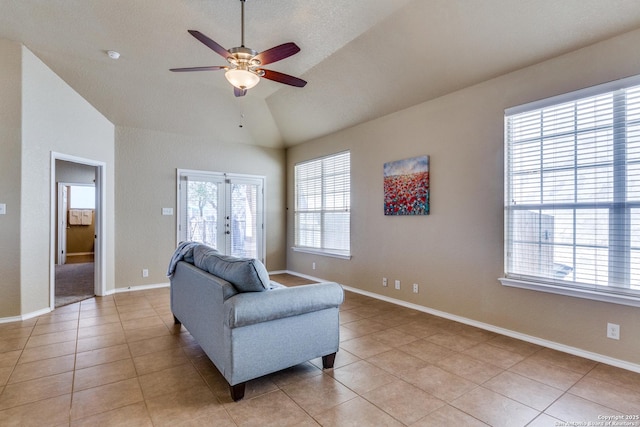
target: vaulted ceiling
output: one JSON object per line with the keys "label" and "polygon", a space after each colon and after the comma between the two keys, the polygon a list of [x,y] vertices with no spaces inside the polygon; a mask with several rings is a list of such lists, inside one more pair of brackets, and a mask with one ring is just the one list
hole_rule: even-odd
{"label": "vaulted ceiling", "polygon": [[[236,98],[222,71],[183,73],[171,73],[170,68],[226,64],[223,59],[188,34],[187,29],[198,30],[228,49],[240,45],[240,0],[0,0],[0,37],[22,43],[114,124],[211,138],[216,141],[244,143],[270,147],[287,147],[370,120],[488,79],[597,42],[640,27],[640,2],[636,0],[283,0],[247,0],[245,4],[245,45],[259,52],[291,40],[301,48],[301,53],[265,67],[308,80],[305,88],[293,88],[264,79],[244,97]],[[117,60],[109,59],[106,50],[117,50],[122,56]]]}

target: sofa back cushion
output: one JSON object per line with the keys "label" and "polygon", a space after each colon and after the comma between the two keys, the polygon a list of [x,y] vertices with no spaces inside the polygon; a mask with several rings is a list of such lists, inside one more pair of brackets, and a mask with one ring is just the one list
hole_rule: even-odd
{"label": "sofa back cushion", "polygon": [[229,282],[240,292],[258,292],[267,290],[270,286],[270,282],[268,273],[264,265],[258,259],[240,258],[224,255],[212,248],[205,245],[198,245],[193,249],[194,263],[195,266]]}

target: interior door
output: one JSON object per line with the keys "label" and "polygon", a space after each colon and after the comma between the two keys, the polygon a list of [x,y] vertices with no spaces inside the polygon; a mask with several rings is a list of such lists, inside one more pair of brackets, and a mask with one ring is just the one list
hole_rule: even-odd
{"label": "interior door", "polygon": [[61,265],[66,263],[66,249],[67,227],[67,219],[68,197],[68,188],[66,184],[58,183],[58,211],[57,215],[58,221],[58,233],[57,264]]}
{"label": "interior door", "polygon": [[264,261],[263,250],[263,203],[263,177],[237,176],[226,174],[198,172],[179,172],[179,185],[178,190],[180,204],[179,208],[178,241],[188,240],[201,242],[213,247],[225,254],[241,257],[256,258]]}

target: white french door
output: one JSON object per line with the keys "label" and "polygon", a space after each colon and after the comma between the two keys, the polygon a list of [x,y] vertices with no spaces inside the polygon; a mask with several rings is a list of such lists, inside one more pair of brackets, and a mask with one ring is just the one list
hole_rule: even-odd
{"label": "white french door", "polygon": [[178,241],[192,240],[207,244],[226,254],[241,257],[256,258],[264,262],[264,199],[263,195],[264,177],[197,171],[178,170]]}

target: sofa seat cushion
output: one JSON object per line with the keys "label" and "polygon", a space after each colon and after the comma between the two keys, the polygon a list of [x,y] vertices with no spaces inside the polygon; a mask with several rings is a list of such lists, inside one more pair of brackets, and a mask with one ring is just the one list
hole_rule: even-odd
{"label": "sofa seat cushion", "polygon": [[270,282],[268,273],[264,265],[258,259],[240,258],[224,255],[218,251],[206,245],[198,245],[193,250],[194,265],[199,268],[225,280],[232,284],[239,292],[259,292],[264,291],[270,288]]}

